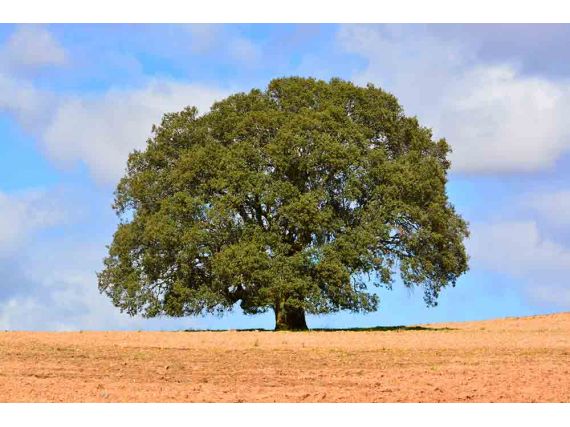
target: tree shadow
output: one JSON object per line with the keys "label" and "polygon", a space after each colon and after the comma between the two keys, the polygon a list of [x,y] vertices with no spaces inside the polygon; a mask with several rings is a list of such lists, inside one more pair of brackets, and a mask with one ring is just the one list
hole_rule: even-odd
{"label": "tree shadow", "polygon": [[[387,331],[452,331],[457,329],[448,327],[438,328],[434,327],[412,326],[396,325],[398,326],[383,326],[365,327],[343,328],[312,328],[302,331],[286,331],[289,332],[364,332]],[[228,331],[237,332],[284,332],[282,331],[276,331],[272,329],[252,328],[247,329],[187,329],[183,332],[230,332]]]}
{"label": "tree shadow", "polygon": [[432,327],[414,326],[410,326],[398,325],[396,326],[383,326],[365,327],[343,328],[316,328],[310,329],[311,331],[328,332],[342,332],[344,331],[349,332],[356,331],[354,332],[381,331],[450,331],[456,329],[447,327],[441,328]]}

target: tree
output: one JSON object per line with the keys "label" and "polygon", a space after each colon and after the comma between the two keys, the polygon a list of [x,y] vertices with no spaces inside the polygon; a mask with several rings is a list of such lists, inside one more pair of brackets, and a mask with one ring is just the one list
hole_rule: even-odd
{"label": "tree", "polygon": [[467,225],[447,199],[446,190],[449,146],[444,139],[433,141],[430,129],[420,126],[416,117],[407,117],[395,97],[370,84],[364,88],[339,79],[327,81],[294,77],[271,80],[267,89],[235,94],[213,105],[210,112],[200,116],[194,106],[177,113],[165,114],[159,127],[154,126],[145,150],[130,153],[126,175],[119,181],[113,207],[121,218],[102,271],[98,275],[100,291],[110,297],[114,304],[130,314],[182,316],[228,311],[238,302],[247,315],[274,310],[277,330],[307,329],[305,313],[327,313],[343,310],[365,312],[377,310],[379,299],[371,290],[375,286],[391,287],[397,270],[405,287],[423,286],[426,305],[436,305],[441,288],[454,283],[468,268],[463,239],[469,235]]}

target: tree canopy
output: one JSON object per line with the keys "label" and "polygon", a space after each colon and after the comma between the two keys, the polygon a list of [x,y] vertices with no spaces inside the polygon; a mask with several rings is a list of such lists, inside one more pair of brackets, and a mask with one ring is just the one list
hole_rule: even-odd
{"label": "tree canopy", "polygon": [[398,272],[405,287],[422,286],[427,305],[436,305],[441,288],[451,284],[469,267],[463,241],[468,235],[467,223],[457,214],[446,194],[449,146],[444,139],[434,140],[430,129],[421,126],[416,117],[407,117],[394,96],[372,85],[361,87],[347,81],[292,77],[272,80],[266,89],[235,94],[213,105],[209,112],[200,116],[194,107],[164,115],[160,126],[154,126],[145,150],[130,153],[126,174],[118,183],[113,207],[121,218],[102,270],[98,275],[100,291],[110,297],[115,305],[130,314],[181,316],[221,313],[238,304],[247,315],[274,310],[277,329],[306,329],[305,313],[317,314],[348,310],[358,312],[376,311],[380,302],[374,287],[383,286],[390,288]]}

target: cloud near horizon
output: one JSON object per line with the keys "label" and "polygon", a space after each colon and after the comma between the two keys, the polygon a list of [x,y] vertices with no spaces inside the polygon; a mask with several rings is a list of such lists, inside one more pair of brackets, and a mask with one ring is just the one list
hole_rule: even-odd
{"label": "cloud near horizon", "polygon": [[570,285],[566,279],[570,274],[570,248],[549,239],[541,232],[536,222],[531,220],[514,220],[472,224],[471,237],[466,244],[471,257],[472,267],[476,269],[480,268],[503,274],[509,275],[521,283],[527,298],[537,303],[552,305],[562,309],[570,309]]}

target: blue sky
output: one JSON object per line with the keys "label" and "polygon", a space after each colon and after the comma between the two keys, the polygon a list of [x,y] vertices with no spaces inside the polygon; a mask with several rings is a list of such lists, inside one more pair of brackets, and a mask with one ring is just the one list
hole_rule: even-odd
{"label": "blue sky", "polygon": [[97,289],[96,275],[117,222],[111,206],[115,184],[122,174],[128,152],[144,146],[152,124],[159,121],[162,113],[193,105],[206,112],[211,103],[233,92],[265,87],[272,78],[291,75],[346,78],[360,84],[371,82],[397,95],[408,114],[415,115],[438,136],[446,137],[454,150],[448,192],[458,211],[471,223],[472,237],[466,242],[471,259],[469,272],[440,296],[438,308],[425,308],[422,289],[410,290],[396,283],[392,291],[380,289],[380,311],[364,315],[344,313],[308,318],[309,327],[342,327],[422,323],[528,315],[570,310],[570,171],[570,130],[567,124],[570,110],[570,26],[566,25],[0,25],[0,329],[64,330],[95,329],[272,328],[273,315],[245,316],[238,310],[223,317],[140,319],[120,314]]}

